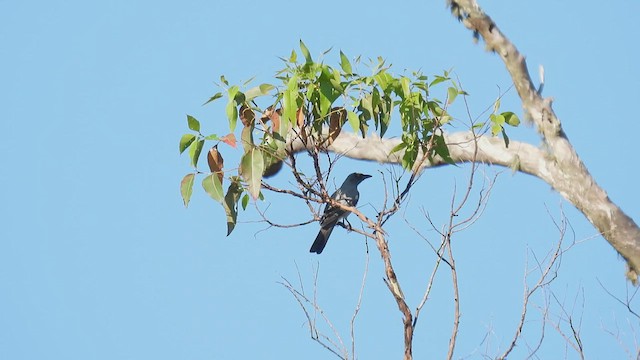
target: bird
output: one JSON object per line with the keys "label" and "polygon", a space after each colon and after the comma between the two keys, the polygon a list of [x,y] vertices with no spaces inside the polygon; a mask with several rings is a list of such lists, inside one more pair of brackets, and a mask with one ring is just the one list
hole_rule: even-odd
{"label": "bird", "polygon": [[[327,203],[320,221],[321,228],[317,236],[310,249],[311,253],[321,254],[325,247],[329,237],[338,221],[346,218],[350,212]],[[360,173],[351,173],[345,180],[341,186],[331,195],[331,198],[344,205],[353,207],[357,205],[359,198],[359,194],[357,186],[364,180],[372,176]]]}

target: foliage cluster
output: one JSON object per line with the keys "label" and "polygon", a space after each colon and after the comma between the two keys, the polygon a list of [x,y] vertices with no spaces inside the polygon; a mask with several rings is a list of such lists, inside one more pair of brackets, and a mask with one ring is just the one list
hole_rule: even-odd
{"label": "foliage cluster", "polygon": [[[419,155],[428,151],[427,157],[439,156],[448,162],[452,162],[441,128],[453,120],[447,109],[459,95],[468,95],[451,79],[449,71],[430,77],[414,71],[409,75],[394,75],[382,57],[370,63],[371,75],[363,75],[356,71],[361,62],[360,56],[352,62],[341,50],[339,67],[334,67],[313,59],[307,47],[300,41],[301,60],[294,49],[288,58],[281,58],[286,66],[276,73],[277,85],[264,83],[242,92],[241,86],[230,84],[223,75],[219,84],[225,91],[214,94],[205,104],[227,98],[225,110],[230,133],[224,136],[202,134],[199,120],[192,116],[187,115],[187,125],[192,132],[182,136],[179,145],[180,152],[188,152],[194,172],[187,174],[181,182],[181,193],[186,207],[189,203],[196,175],[201,173],[198,169],[198,161],[206,142],[214,142],[207,155],[210,172],[202,179],[202,186],[209,196],[223,205],[227,216],[227,235],[235,228],[239,203],[245,210],[250,198],[257,199],[263,197],[260,192],[263,179],[275,175],[291,154],[289,147],[292,141],[298,140],[317,151],[325,151],[339,135],[346,123],[357,133],[364,137],[372,130],[383,138],[391,125],[392,117],[398,114],[401,131],[401,141],[391,152],[400,152],[404,169],[412,169]],[[237,167],[239,175],[229,175],[224,166],[224,159],[218,148],[221,142],[236,148],[236,130],[239,119],[241,123],[240,138],[243,154]],[[492,135],[502,134],[508,147],[504,124],[517,126],[520,120],[511,112],[497,113],[500,102],[496,102],[494,113],[490,117]],[[433,87],[447,85],[444,101],[432,96]],[[225,178],[229,183],[226,194],[223,189]],[[252,79],[241,85],[246,87]]]}

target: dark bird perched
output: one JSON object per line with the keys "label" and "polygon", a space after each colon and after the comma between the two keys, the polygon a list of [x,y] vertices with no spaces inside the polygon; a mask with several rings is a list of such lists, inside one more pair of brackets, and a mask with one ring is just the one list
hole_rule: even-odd
{"label": "dark bird perched", "polygon": [[[347,217],[350,212],[344,210],[344,209],[326,204],[323,215],[320,221],[321,228],[315,240],[310,249],[310,252],[320,254],[326,246],[328,239],[332,232],[335,225],[341,220]],[[332,194],[331,198],[344,205],[353,207],[357,205],[359,197],[359,193],[357,187],[359,183],[366,179],[371,177],[371,175],[356,173],[351,173],[345,180],[341,187]]]}

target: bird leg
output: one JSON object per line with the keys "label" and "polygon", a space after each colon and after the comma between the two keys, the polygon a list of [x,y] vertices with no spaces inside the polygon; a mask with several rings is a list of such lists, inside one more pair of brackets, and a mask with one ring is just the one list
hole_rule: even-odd
{"label": "bird leg", "polygon": [[353,230],[352,226],[348,220],[347,219],[343,219],[345,220],[339,222],[338,225],[339,225],[344,228],[349,232]]}

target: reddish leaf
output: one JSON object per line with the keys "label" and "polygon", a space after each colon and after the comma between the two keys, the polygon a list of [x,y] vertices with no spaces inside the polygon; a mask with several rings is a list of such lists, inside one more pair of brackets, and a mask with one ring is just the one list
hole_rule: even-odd
{"label": "reddish leaf", "polygon": [[221,141],[225,143],[234,148],[236,148],[237,144],[235,135],[232,133],[229,134],[224,136],[220,138],[220,142]]}

